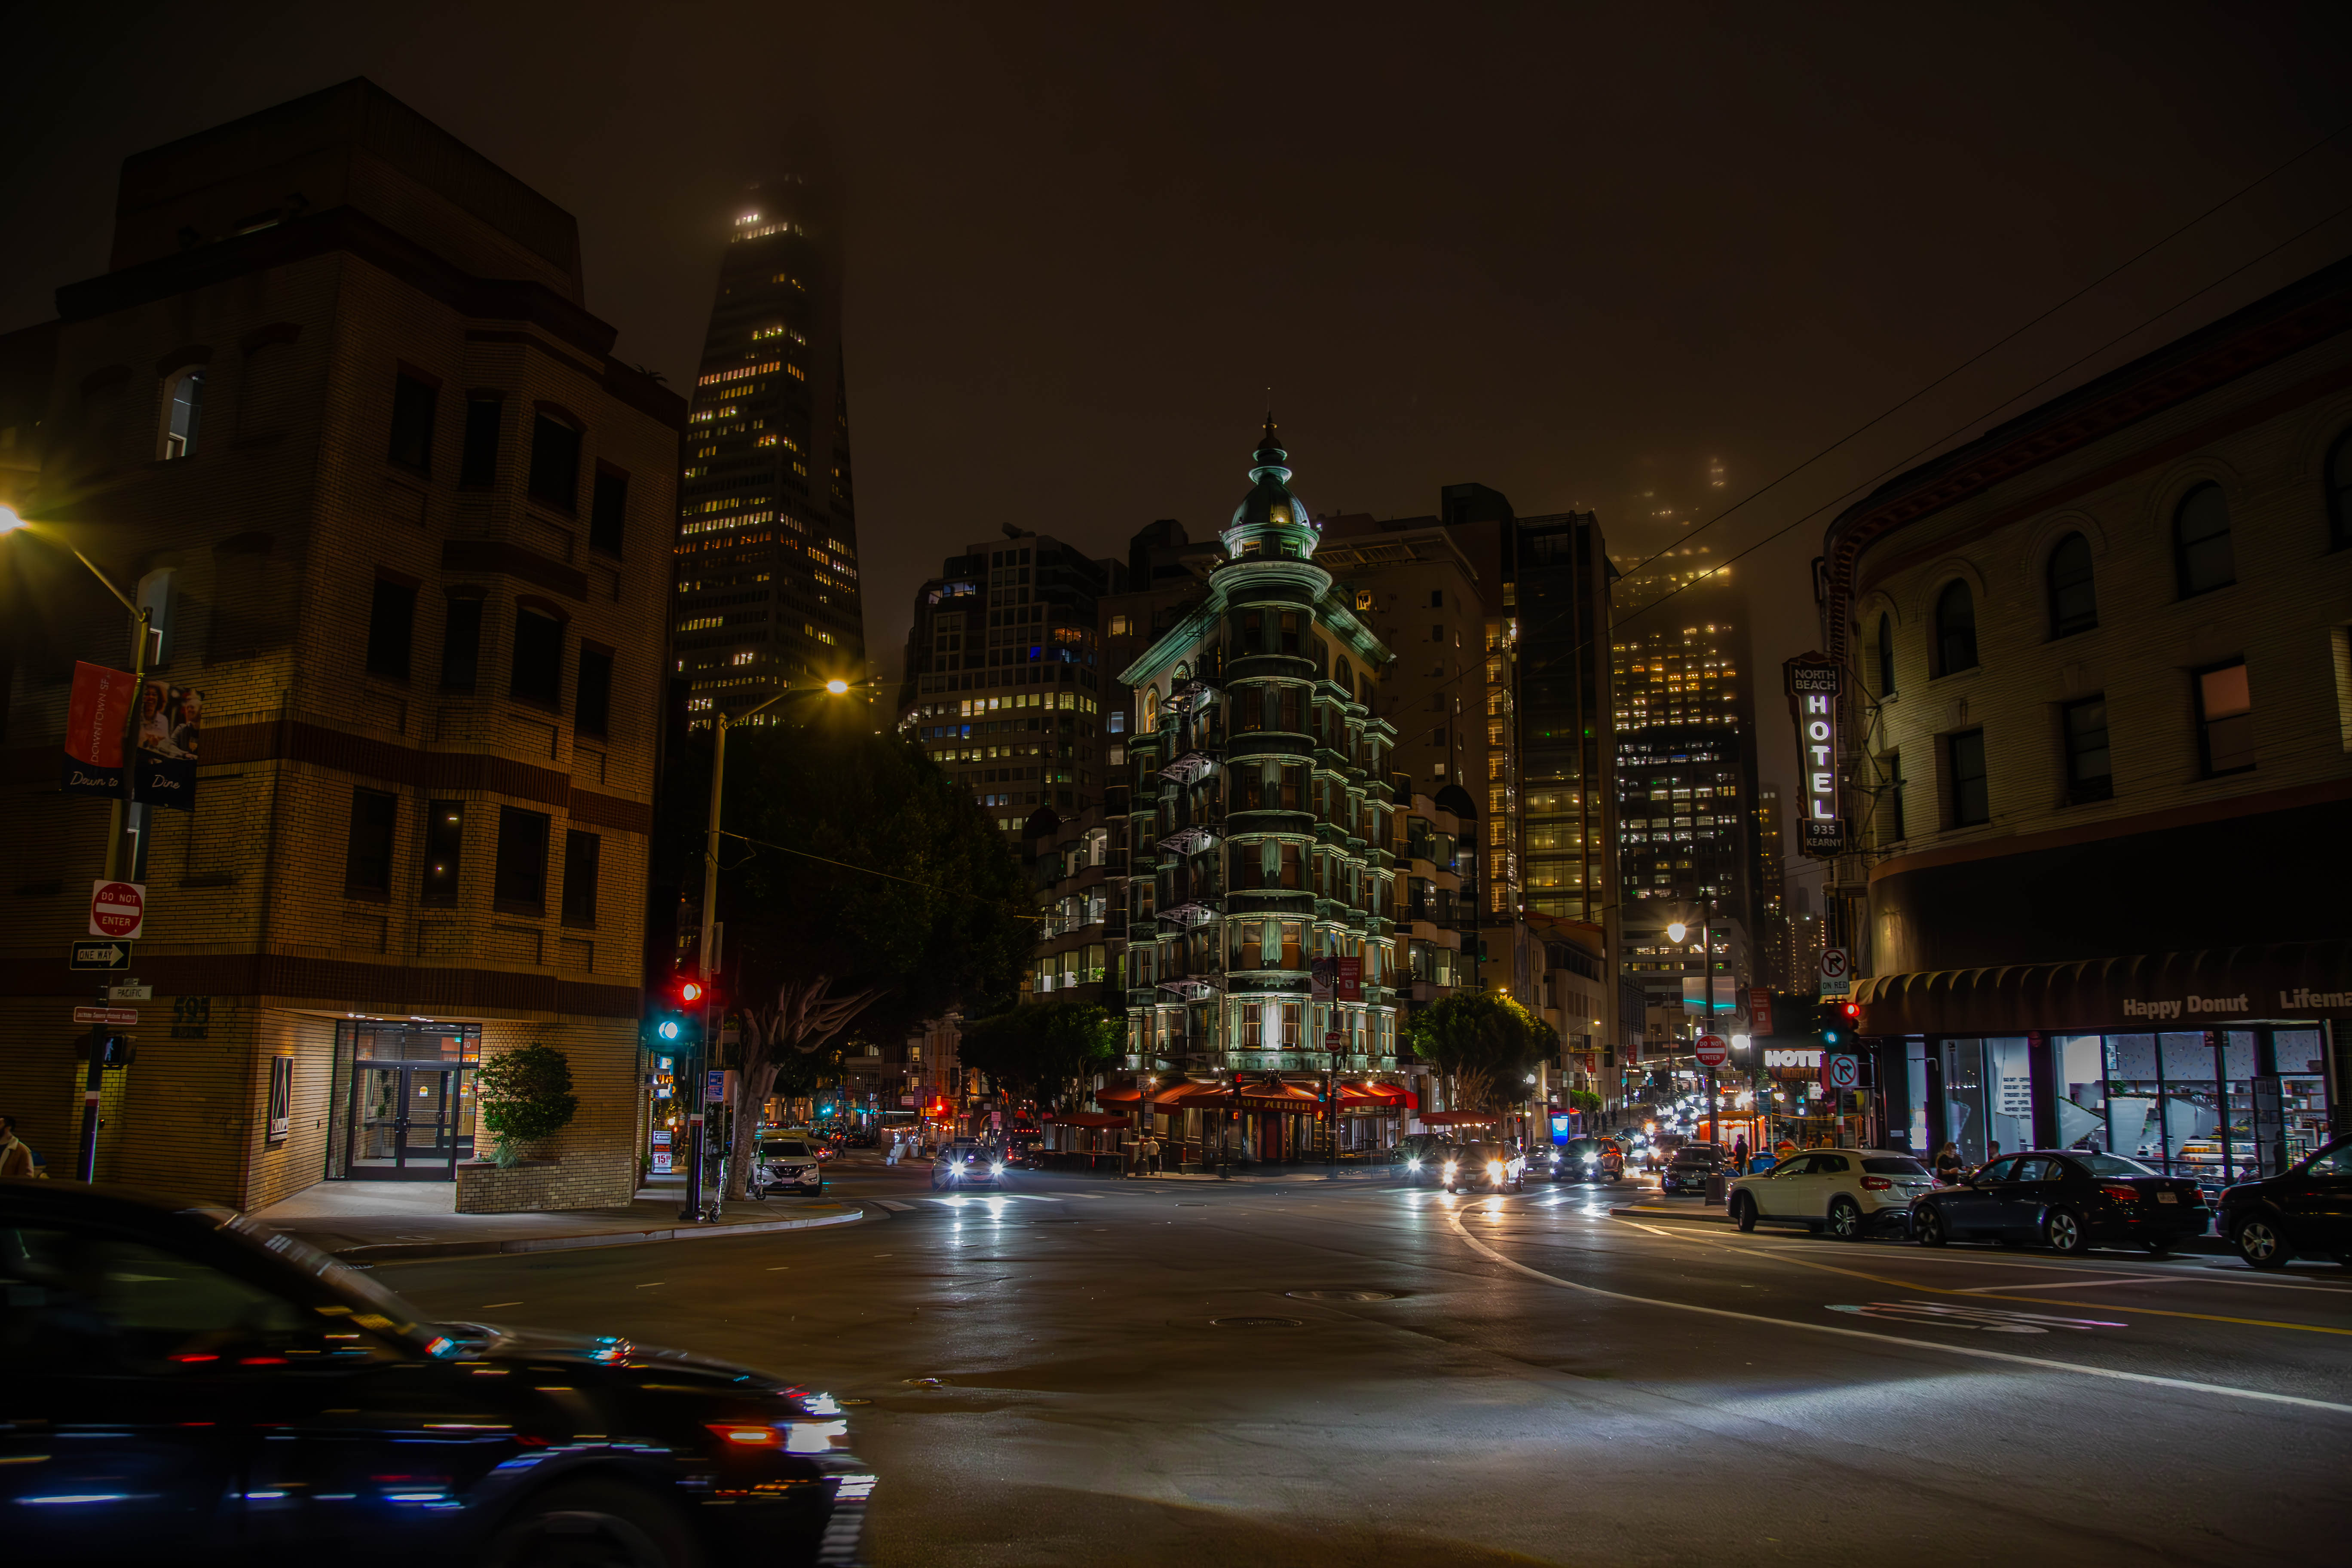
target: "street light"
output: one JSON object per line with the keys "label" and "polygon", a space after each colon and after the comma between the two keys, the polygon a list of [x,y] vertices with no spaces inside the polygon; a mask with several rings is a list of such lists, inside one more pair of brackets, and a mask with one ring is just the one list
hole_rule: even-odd
{"label": "street light", "polygon": [[[814,696],[818,689],[835,697],[851,689],[851,682],[834,677],[820,689],[783,689],[733,718],[714,704],[715,731],[711,788],[708,811],[701,920],[696,973],[703,996],[709,997],[715,933],[716,895],[726,739],[730,727],[789,698]],[[717,1216],[702,1212],[706,1157],[707,1061],[717,1035],[714,1004],[706,1006],[701,1039],[702,1058],[696,1065],[688,1118],[690,1153],[688,1200],[678,1217],[691,1221]]]}
{"label": "street light", "polygon": [[[136,790],[139,693],[143,691],[148,651],[152,637],[152,613],[124,594],[108,575],[79,550],[69,545],[64,546],[130,612],[137,624],[133,658],[133,699],[128,706],[124,727],[121,793],[111,802],[103,874],[109,882],[120,879],[127,808]],[[85,1183],[94,1181],[99,1112],[103,1085],[106,1025],[92,1025],[77,1161],[77,1179]],[[0,503],[0,536],[31,529],[32,524],[11,506]],[[103,987],[100,998],[101,1003],[109,999]]]}

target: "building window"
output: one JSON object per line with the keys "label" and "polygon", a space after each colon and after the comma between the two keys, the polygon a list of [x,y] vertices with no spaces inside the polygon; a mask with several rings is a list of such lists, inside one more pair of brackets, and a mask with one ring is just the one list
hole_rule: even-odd
{"label": "building window", "polygon": [[593,479],[589,542],[592,548],[614,556],[622,554],[626,507],[627,479],[620,474],[600,468]]}
{"label": "building window", "polygon": [[441,663],[441,684],[446,690],[472,691],[478,684],[484,601],[478,596],[452,596],[447,601]]}
{"label": "building window", "polygon": [[1895,667],[1894,640],[1891,616],[1883,613],[1877,621],[1876,655],[1879,694],[1883,700],[1896,695]]}
{"label": "building window", "polygon": [[510,697],[551,709],[560,708],[562,623],[549,614],[518,606],[510,680]]}
{"label": "building window", "polygon": [[1948,776],[1951,825],[1956,827],[1986,824],[1990,822],[1989,796],[1984,734],[1980,728],[1951,734],[1948,741]]}
{"label": "building window", "polygon": [[542,411],[535,416],[527,488],[530,499],[569,513],[575,507],[582,440],[581,430]]}
{"label": "building window", "polygon": [[205,380],[205,371],[200,366],[181,371],[167,384],[164,405],[164,426],[162,437],[160,457],[167,461],[193,455],[199,438]]}
{"label": "building window", "polygon": [[2078,532],[2066,535],[2052,552],[2046,574],[2051,637],[2059,637],[2096,627],[2097,620],[2092,552],[2085,538]]}
{"label": "building window", "polygon": [[1878,810],[1881,842],[1886,844],[1900,843],[1906,837],[1901,756],[1899,752],[1887,752],[1880,758],[1882,782]]}
{"label": "building window", "polygon": [[345,890],[348,895],[374,898],[388,897],[393,842],[396,819],[397,796],[390,793],[362,788],[354,789],[347,842]]}
{"label": "building window", "polygon": [[574,729],[579,733],[600,737],[607,735],[612,674],[612,652],[582,643],[575,696]]}
{"label": "building window", "polygon": [[1956,580],[1947,584],[1937,598],[1935,611],[1938,675],[1948,675],[1978,667],[1977,634],[1972,595],[1965,581]]}
{"label": "building window", "polygon": [[2330,550],[2352,549],[2352,430],[2340,437],[2330,450],[2326,467],[2326,504],[2330,528]]}
{"label": "building window", "polygon": [[436,800],[428,802],[425,835],[425,855],[419,902],[428,906],[452,907],[457,903],[462,854],[464,802],[456,800]]}
{"label": "building window", "polygon": [[2180,596],[2189,597],[2234,583],[2234,563],[2227,499],[2220,485],[2210,482],[2197,486],[2183,499],[2175,513],[2176,565]]}
{"label": "building window", "polygon": [[2065,759],[2066,797],[2070,805],[2112,798],[2111,759],[2104,695],[2067,703],[2062,710]]}
{"label": "building window", "polygon": [[413,627],[416,589],[409,584],[379,577],[373,583],[365,660],[365,670],[372,675],[404,680],[410,675]]}
{"label": "building window", "polygon": [[293,1058],[285,1056],[274,1056],[269,1058],[269,1071],[268,1093],[268,1139],[274,1142],[285,1140],[290,1133]]}
{"label": "building window", "polygon": [[499,911],[543,916],[550,817],[545,814],[503,805],[500,810],[494,872],[494,904]]}
{"label": "building window", "polygon": [[458,481],[461,487],[488,488],[496,482],[502,419],[502,397],[497,393],[469,395],[467,404]]}
{"label": "building window", "polygon": [[2255,764],[2249,678],[2242,659],[2196,671],[2200,760],[2205,776],[2215,776],[2251,770]]}
{"label": "building window", "polygon": [[565,926],[590,928],[595,926],[597,889],[600,858],[600,837],[595,834],[576,829],[567,830],[565,844],[562,921]]}
{"label": "building window", "polygon": [[396,374],[388,453],[388,460],[421,474],[428,474],[438,390],[428,383],[404,373]]}

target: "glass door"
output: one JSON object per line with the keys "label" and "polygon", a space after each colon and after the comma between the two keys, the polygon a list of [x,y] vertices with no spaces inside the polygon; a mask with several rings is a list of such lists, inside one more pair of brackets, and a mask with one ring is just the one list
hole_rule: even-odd
{"label": "glass door", "polygon": [[467,1069],[457,1066],[360,1063],[354,1079],[353,1145],[349,1164],[351,1175],[359,1179],[454,1180],[456,1162],[470,1154],[473,1139],[473,1095]]}

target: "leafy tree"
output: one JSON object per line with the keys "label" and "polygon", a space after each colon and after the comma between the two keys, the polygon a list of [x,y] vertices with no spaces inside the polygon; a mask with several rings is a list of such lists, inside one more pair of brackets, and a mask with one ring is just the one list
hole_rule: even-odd
{"label": "leafy tree", "polygon": [[1408,1024],[1406,1037],[1415,1053],[1437,1067],[1453,1080],[1454,1100],[1465,1109],[1496,1112],[1523,1097],[1517,1092],[1528,1072],[1558,1046],[1557,1035],[1525,1007],[1507,995],[1483,991],[1456,993],[1414,1015]]}
{"label": "leafy tree", "polygon": [[476,1074],[479,1119],[494,1136],[493,1158],[501,1168],[511,1168],[523,1158],[522,1147],[552,1136],[574,1118],[578,1105],[566,1055],[541,1043],[531,1043],[486,1060]]}
{"label": "leafy tree", "polygon": [[1017,1006],[996,1016],[968,1021],[961,1028],[957,1057],[965,1067],[978,1069],[998,1082],[1046,1104],[1059,1105],[1072,1081],[1093,1075],[1121,1053],[1124,1020],[1092,1003],[1058,999]]}
{"label": "leafy tree", "polygon": [[[768,1100],[785,1064],[814,1055],[852,1030],[869,1040],[896,1040],[953,1007],[990,1006],[1013,994],[1034,938],[1030,889],[994,822],[919,748],[873,731],[865,704],[818,697],[786,700],[783,723],[730,731],[726,772],[718,917],[727,925],[719,990],[738,1027],[739,1107],[754,1109]],[[685,760],[670,795],[672,836],[693,840],[697,853],[680,858],[689,900],[701,888],[699,842],[708,795],[708,752]],[[755,1112],[733,1119],[728,1197],[741,1198],[758,1128]]]}

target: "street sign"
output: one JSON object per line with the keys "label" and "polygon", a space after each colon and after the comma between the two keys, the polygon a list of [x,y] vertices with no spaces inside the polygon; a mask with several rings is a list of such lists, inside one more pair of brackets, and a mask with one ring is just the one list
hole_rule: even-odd
{"label": "street sign", "polygon": [[1849,1090],[1858,1088],[1860,1080],[1860,1065],[1858,1057],[1847,1054],[1828,1054],[1824,1059],[1824,1071],[1827,1087],[1833,1089]]}
{"label": "street sign", "polygon": [[125,971],[129,967],[133,952],[132,943],[126,942],[76,942],[69,944],[68,969],[75,971]]}
{"label": "street sign", "polygon": [[1339,1051],[1342,1044],[1342,1037],[1339,1031],[1335,1029],[1327,1031],[1324,1037],[1324,1049],[1330,1051]]}
{"label": "street sign", "polygon": [[73,1022],[81,1025],[100,1024],[119,1026],[135,1026],[139,1022],[139,1014],[136,1008],[118,1007],[78,1006],[73,1010]]}
{"label": "street sign", "polygon": [[1848,997],[1852,992],[1851,959],[1848,951],[1841,947],[1827,947],[1822,950],[1819,963],[1820,988],[1819,994],[1824,999]]}
{"label": "street sign", "polygon": [[89,935],[129,940],[139,935],[143,922],[144,884],[100,879],[92,882]]}
{"label": "street sign", "polygon": [[725,1100],[725,1079],[726,1074],[724,1069],[709,1069],[706,1074],[705,1100],[709,1103],[723,1103]]}
{"label": "street sign", "polygon": [[1772,1005],[1772,993],[1768,989],[1752,987],[1748,994],[1751,1036],[1769,1037],[1774,1034]]}
{"label": "street sign", "polygon": [[148,1001],[152,999],[152,986],[133,983],[126,984],[119,984],[109,987],[108,994],[110,1000],[119,1002]]}
{"label": "street sign", "polygon": [[1722,1037],[1710,1033],[1698,1036],[1694,1044],[1694,1055],[1700,1065],[1711,1069],[1722,1067],[1727,1059],[1728,1045]]}

